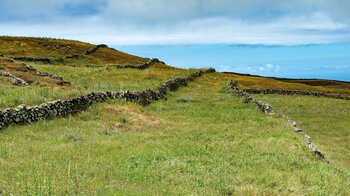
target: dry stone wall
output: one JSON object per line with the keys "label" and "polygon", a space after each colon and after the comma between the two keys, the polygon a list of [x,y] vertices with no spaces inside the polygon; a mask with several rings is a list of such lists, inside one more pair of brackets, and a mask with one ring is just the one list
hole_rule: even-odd
{"label": "dry stone wall", "polygon": [[151,59],[147,62],[143,64],[139,65],[114,65],[115,68],[120,69],[122,68],[127,69],[138,69],[143,70],[148,68],[155,63],[161,63],[165,64],[165,63],[156,58],[152,58],[154,59]]}
{"label": "dry stone wall", "polygon": [[[294,130],[294,131],[298,133],[303,134],[303,130],[298,126],[297,122],[293,120],[289,117],[285,115],[281,114],[276,114],[273,109],[270,105],[261,101],[257,101],[252,95],[248,93],[250,91],[245,90],[241,90],[238,86],[236,81],[231,81],[228,86],[229,90],[233,90],[245,103],[253,103],[257,105],[260,109],[262,111],[267,114],[271,115],[275,115],[284,118],[288,123]],[[326,162],[329,163],[329,162],[325,157],[324,153],[321,152],[311,141],[311,137],[305,134],[304,135],[304,136],[306,144],[316,156],[320,158]],[[252,91],[255,92],[257,91]]]}
{"label": "dry stone wall", "polygon": [[344,96],[337,94],[329,94],[324,92],[306,91],[293,90],[275,89],[257,89],[253,88],[251,89],[244,89],[245,92],[253,94],[270,94],[289,95],[304,95],[309,96],[324,97],[337,99],[350,100],[350,97],[348,96]]}
{"label": "dry stone wall", "polygon": [[21,61],[32,62],[39,62],[45,64],[50,64],[55,60],[48,58],[35,57],[23,56],[12,56],[14,57],[9,57],[15,60]]}
{"label": "dry stone wall", "polygon": [[108,46],[104,44],[99,44],[101,45],[95,45],[97,46],[89,50],[85,51],[85,55],[90,55],[96,52],[97,52],[98,49],[103,48],[108,48]]}
{"label": "dry stone wall", "polygon": [[[53,79],[56,80],[61,81],[58,83],[63,84],[69,84],[71,83],[63,79],[63,77],[53,74],[46,72],[42,72],[37,70],[30,65],[23,62],[22,63],[18,62],[15,61],[14,59],[6,57],[3,57],[4,60],[5,58],[8,62],[13,63],[17,63],[18,66],[18,70],[15,71],[28,72],[30,72],[38,76],[44,77],[48,77]],[[4,76],[9,78],[11,80],[14,85],[21,86],[27,86],[29,85],[28,82],[23,79],[20,78],[15,76],[9,72],[1,71],[0,72],[0,76]]]}
{"label": "dry stone wall", "polygon": [[96,45],[94,48],[87,50],[84,52],[80,54],[73,54],[65,56],[64,59],[67,58],[82,58],[86,56],[86,55],[90,55],[96,52],[97,52],[98,49],[103,48],[108,48],[108,46],[104,44],[99,44],[101,45]]}
{"label": "dry stone wall", "polygon": [[59,100],[42,104],[37,106],[29,107],[22,105],[15,108],[10,108],[0,111],[0,130],[11,125],[19,124],[19,125],[32,123],[41,119],[47,119],[75,114],[80,112],[90,107],[94,103],[104,102],[111,99],[120,99],[141,104],[142,105],[147,105],[154,101],[164,98],[166,95],[168,90],[174,91],[182,86],[186,86],[190,82],[206,73],[211,73],[216,71],[213,69],[209,69],[204,71],[200,71],[184,77],[178,77],[174,79],[166,81],[163,85],[156,90],[146,89],[148,90],[134,91],[104,92],[92,93],[67,100]]}
{"label": "dry stone wall", "polygon": [[275,114],[273,109],[269,104],[259,101],[255,100],[255,98],[251,95],[245,91],[240,89],[237,85],[237,82],[235,81],[231,81],[229,84],[229,89],[230,89],[234,90],[237,95],[242,99],[244,103],[253,103],[257,105],[261,111],[267,114],[271,115]]}
{"label": "dry stone wall", "polygon": [[36,75],[44,77],[48,77],[53,79],[56,80],[61,81],[62,84],[69,84],[71,83],[63,79],[63,77],[53,74],[46,72],[42,72],[37,70],[30,65],[23,63],[24,67],[23,67],[22,71],[26,71],[24,72],[30,71],[35,72]]}
{"label": "dry stone wall", "polygon": [[21,86],[28,86],[29,84],[24,80],[20,78],[13,75],[9,72],[1,71],[0,69],[0,76],[3,76],[8,78],[14,85]]}

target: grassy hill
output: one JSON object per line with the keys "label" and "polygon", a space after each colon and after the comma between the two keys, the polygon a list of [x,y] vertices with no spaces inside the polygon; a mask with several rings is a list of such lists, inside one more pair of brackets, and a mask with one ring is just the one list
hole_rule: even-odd
{"label": "grassy hill", "polygon": [[97,46],[90,44],[76,41],[57,39],[38,38],[18,37],[0,37],[0,54],[11,57],[33,57],[38,63],[47,60],[51,60],[53,64],[68,64],[71,66],[102,65],[113,64],[136,64],[145,63],[147,59],[131,55],[109,48],[102,44],[96,51],[94,50]]}
{"label": "grassy hill", "polygon": [[[303,136],[295,132],[284,119],[276,115],[266,115],[254,104],[246,104],[234,93],[226,88],[230,81],[235,80],[242,89],[281,89],[320,92],[350,96],[350,84],[345,82],[318,80],[296,80],[261,77],[229,73],[206,73],[177,90],[168,92],[165,98],[145,106],[118,99],[97,103],[77,114],[43,120],[25,125],[13,125],[0,130],[0,194],[38,195],[45,194],[147,194],[161,194],[262,195],[348,195],[350,180],[349,120],[350,114],[350,101],[321,97],[294,95],[252,95],[257,99],[271,104],[277,112],[292,117],[312,139],[313,143],[325,154],[330,164],[316,157],[306,145]],[[104,46],[99,47],[81,42],[68,40],[14,37],[0,37],[0,70],[27,81],[28,86],[14,85],[10,77],[0,76],[0,109],[13,108],[21,104],[32,106],[60,99],[65,100],[93,92],[106,92],[110,91],[156,89],[169,79],[174,79],[192,74],[200,70],[178,69],[156,61],[147,69],[119,68],[126,65],[141,66],[150,59],[133,56]]]}

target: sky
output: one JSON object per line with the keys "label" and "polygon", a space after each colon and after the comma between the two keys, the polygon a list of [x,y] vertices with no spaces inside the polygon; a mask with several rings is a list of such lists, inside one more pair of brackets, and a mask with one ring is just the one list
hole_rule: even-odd
{"label": "sky", "polygon": [[338,79],[350,81],[350,55],[345,53],[350,49],[350,0],[215,0],[178,0],[174,1],[164,0],[0,0],[0,35],[33,36],[62,38],[80,40],[97,44],[102,43],[140,55],[146,55],[159,58],[181,67],[196,67],[200,65],[212,66],[222,71],[233,71],[265,75],[299,77],[319,77],[331,79]]}
{"label": "sky", "polygon": [[275,46],[253,45],[225,45],[219,44],[217,45],[154,45],[120,46],[119,48],[124,51],[142,56],[157,57],[161,59],[165,59],[168,64],[184,68],[191,68],[214,67],[218,71],[229,72],[247,73],[257,75],[292,78],[315,78],[339,80],[346,81],[350,81],[350,67],[349,65],[350,57],[349,53],[350,49],[350,44],[305,45],[299,46]]}

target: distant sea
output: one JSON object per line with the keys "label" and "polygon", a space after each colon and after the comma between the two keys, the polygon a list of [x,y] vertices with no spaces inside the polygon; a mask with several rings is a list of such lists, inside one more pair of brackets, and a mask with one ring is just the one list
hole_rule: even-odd
{"label": "distant sea", "polygon": [[144,45],[122,46],[112,46],[116,49],[139,56],[153,58],[158,58],[170,65],[182,68],[195,68],[212,67],[221,72],[236,72],[268,76],[294,78],[308,78],[329,79],[346,81],[350,81],[350,43],[339,43],[337,44],[307,45],[299,46],[275,46],[253,45],[159,45]]}

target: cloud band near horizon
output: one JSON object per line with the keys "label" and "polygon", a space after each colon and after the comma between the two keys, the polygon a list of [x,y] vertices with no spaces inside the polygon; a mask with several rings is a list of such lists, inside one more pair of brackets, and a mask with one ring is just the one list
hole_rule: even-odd
{"label": "cloud band near horizon", "polygon": [[164,44],[243,44],[284,45],[299,45],[344,42],[350,42],[350,1],[344,0],[292,0],[288,1],[272,0],[187,0],[168,1],[164,0],[94,0],[90,1],[78,0],[0,0],[0,35],[7,35],[55,37],[59,38],[76,39],[96,43],[107,43],[113,45]]}

